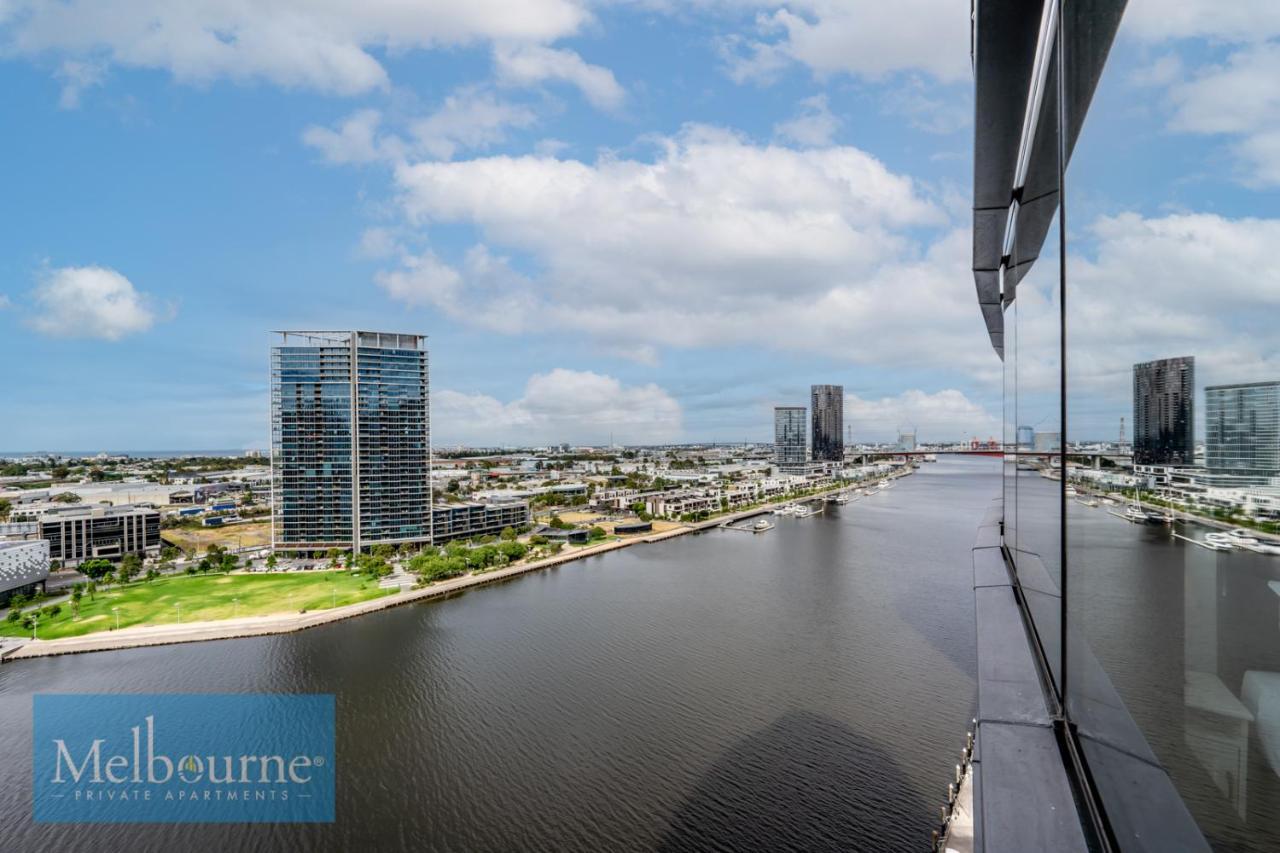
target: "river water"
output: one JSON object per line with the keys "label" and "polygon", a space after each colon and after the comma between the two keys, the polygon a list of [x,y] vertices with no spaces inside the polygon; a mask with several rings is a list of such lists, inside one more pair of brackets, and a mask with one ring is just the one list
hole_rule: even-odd
{"label": "river water", "polygon": [[[998,464],[986,459],[940,461],[878,495],[803,520],[776,516],[777,528],[764,534],[716,530],[590,558],[441,601],[410,606],[289,635],[29,660],[0,667],[0,848],[7,850],[342,850],[408,848],[420,850],[920,850],[926,845],[975,705],[970,547],[985,509],[999,490]],[[316,692],[337,694],[337,820],[332,825],[35,825],[31,819],[31,696],[40,692]]]}

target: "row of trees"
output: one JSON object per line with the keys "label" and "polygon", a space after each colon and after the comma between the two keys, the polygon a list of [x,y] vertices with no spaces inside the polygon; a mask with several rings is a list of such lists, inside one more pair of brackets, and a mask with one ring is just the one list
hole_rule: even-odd
{"label": "row of trees", "polygon": [[450,543],[442,550],[428,551],[409,559],[408,568],[420,577],[424,583],[459,576],[470,571],[479,571],[506,566],[523,558],[529,553],[529,547],[513,540],[506,540],[495,544],[488,544],[470,548],[460,543]]}

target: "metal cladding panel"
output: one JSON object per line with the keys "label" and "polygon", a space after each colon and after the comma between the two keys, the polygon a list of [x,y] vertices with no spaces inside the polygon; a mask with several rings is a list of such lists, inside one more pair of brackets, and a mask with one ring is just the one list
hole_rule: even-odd
{"label": "metal cladding panel", "polygon": [[[1044,0],[977,0],[975,11],[975,51],[974,236],[973,269],[979,299],[993,347],[1003,359],[1003,316],[985,310],[991,302],[990,276],[998,270],[1003,254],[1009,207],[1014,198],[1014,182],[1022,125],[1031,83]],[[1059,44],[1065,45],[1066,75],[1063,85],[1066,118],[1066,152],[1069,160],[1128,0],[1084,0],[1063,4],[1059,35],[1053,50],[1025,180],[1020,193],[1011,270],[1006,274],[1003,301],[1006,305],[1016,298],[1016,286],[1038,256],[1059,203],[1058,170],[1058,101],[1052,94],[1058,90],[1056,51]]]}
{"label": "metal cladding panel", "polygon": [[1004,235],[1021,131],[1022,119],[1029,90],[1043,0],[980,0],[976,6],[974,49],[975,96],[973,266],[979,301],[992,343],[1003,359],[1003,314],[988,310],[989,305],[999,306],[999,288],[990,286],[996,279],[1003,252]]}

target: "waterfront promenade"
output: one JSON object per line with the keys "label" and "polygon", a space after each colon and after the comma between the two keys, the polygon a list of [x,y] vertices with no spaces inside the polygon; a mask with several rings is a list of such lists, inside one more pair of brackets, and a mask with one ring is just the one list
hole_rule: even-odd
{"label": "waterfront promenade", "polygon": [[535,561],[437,582],[425,587],[404,589],[397,593],[341,607],[295,613],[283,613],[210,621],[134,627],[52,640],[8,640],[0,650],[0,659],[5,662],[29,658],[223,639],[262,636],[294,632],[406,604],[446,597],[464,590],[493,583],[637,544],[657,542],[710,528],[770,511],[773,507],[795,502],[813,501],[852,486],[842,484],[802,498],[790,497],[744,510],[716,516],[705,521],[688,523],[667,531],[586,546]]}

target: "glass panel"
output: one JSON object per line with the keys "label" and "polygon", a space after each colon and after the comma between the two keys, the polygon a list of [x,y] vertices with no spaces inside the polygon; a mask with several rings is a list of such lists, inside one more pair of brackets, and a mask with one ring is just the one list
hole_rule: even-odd
{"label": "glass panel", "polygon": [[[1280,536],[1280,394],[1274,278],[1266,279],[1279,228],[1274,182],[1242,160],[1242,137],[1194,135],[1188,111],[1214,105],[1188,101],[1192,82],[1220,76],[1241,47],[1187,39],[1152,47],[1150,32],[1127,32],[1122,24],[1067,174],[1068,472],[1068,602],[1073,628],[1082,634],[1068,655],[1067,710],[1083,736],[1114,742],[1126,709],[1216,850],[1280,850]],[[1067,32],[1068,88],[1085,89],[1089,33]],[[1243,77],[1220,95],[1234,102],[1249,94]],[[1176,74],[1155,74],[1162,58],[1180,58]],[[1140,754],[1147,747],[1139,741],[1119,745]]]}
{"label": "glass panel", "polygon": [[1007,349],[1014,385],[1012,439],[1016,460],[1014,483],[1016,526],[1012,536],[1006,536],[1031,615],[1056,686],[1061,684],[1060,626],[1061,604],[1061,504],[1063,487],[1060,463],[1060,322],[1058,228],[1053,212],[1057,205],[1057,75],[1050,73],[1043,94],[1028,178],[1019,215],[1019,232],[1010,259],[1012,269],[1030,269],[1015,287],[1013,346]]}

